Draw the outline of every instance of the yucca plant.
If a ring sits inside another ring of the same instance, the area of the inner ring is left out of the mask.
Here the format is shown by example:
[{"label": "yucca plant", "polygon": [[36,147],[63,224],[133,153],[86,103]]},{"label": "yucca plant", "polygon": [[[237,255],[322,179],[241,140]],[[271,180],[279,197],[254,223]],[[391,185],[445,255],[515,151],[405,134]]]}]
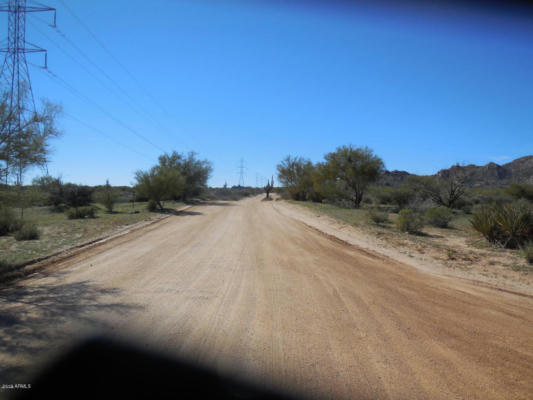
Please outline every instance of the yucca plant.
[{"label": "yucca plant", "polygon": [[501,233],[498,227],[495,216],[495,207],[486,206],[481,208],[476,212],[474,213],[470,222],[472,227],[478,232],[488,241],[494,244],[498,243],[501,236]]},{"label": "yucca plant", "polygon": [[533,239],[533,212],[530,206],[519,202],[501,205],[497,204],[483,207],[474,214],[470,222],[472,227],[486,238],[491,243],[500,245],[507,248],[516,248],[528,241]]},{"label": "yucca plant", "polygon": [[516,248],[518,247],[527,240],[532,230],[533,221],[529,208],[524,207],[519,204],[506,204],[499,207],[495,215],[495,220],[498,227],[501,232],[502,238],[502,245],[507,248]]}]

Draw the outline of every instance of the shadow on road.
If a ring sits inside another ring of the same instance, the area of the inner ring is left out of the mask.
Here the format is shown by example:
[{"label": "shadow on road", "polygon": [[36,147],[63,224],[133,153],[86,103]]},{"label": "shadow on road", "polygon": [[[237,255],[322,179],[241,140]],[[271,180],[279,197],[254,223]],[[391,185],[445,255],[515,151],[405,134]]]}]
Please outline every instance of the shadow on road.
[{"label": "shadow on road", "polygon": [[214,200],[210,200],[210,201],[191,202],[190,205],[207,206],[215,206],[228,207],[232,207],[236,205],[236,204],[230,202],[231,200],[218,201]]},{"label": "shadow on road", "polygon": [[[73,337],[72,327],[81,325],[106,329],[110,329],[111,325],[98,319],[94,314],[98,312],[123,314],[143,307],[136,305],[125,304],[115,299],[121,290],[103,288],[87,281],[59,284],[46,284],[30,286],[16,286],[0,290],[0,356],[0,383],[11,382],[25,372],[23,364],[37,359],[45,351],[57,344],[69,342]],[[9,359],[16,359],[21,362],[10,362]]]}]

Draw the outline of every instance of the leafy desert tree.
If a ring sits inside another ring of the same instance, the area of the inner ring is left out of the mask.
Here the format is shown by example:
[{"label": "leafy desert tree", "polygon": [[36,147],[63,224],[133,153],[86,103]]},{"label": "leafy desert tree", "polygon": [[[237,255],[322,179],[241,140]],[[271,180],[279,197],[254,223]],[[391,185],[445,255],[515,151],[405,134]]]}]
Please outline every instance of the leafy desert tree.
[{"label": "leafy desert tree", "polygon": [[17,122],[18,117],[7,102],[7,95],[3,94],[0,104],[0,161],[2,165],[2,174],[7,184],[12,176],[17,184],[22,184],[24,174],[28,168],[35,166],[42,166],[47,163],[50,152],[50,139],[59,136],[61,132],[57,129],[56,122],[57,117],[61,112],[61,107],[48,101],[44,100],[40,110],[35,113],[19,127]]},{"label": "leafy desert tree", "polygon": [[60,177],[56,178],[48,175],[33,179],[33,185],[39,187],[41,191],[45,197],[45,204],[53,207],[54,209],[59,210],[60,208],[65,202],[63,183]]},{"label": "leafy desert tree", "polygon": [[355,207],[358,208],[369,185],[377,181],[384,168],[384,163],[378,156],[374,155],[373,151],[367,147],[361,148],[355,148],[350,145],[338,147],[335,152],[325,154],[325,166],[324,170],[325,176],[336,181],[344,187]]},{"label": "leafy desert tree", "polygon": [[207,182],[212,172],[212,164],[207,160],[201,160],[197,158],[197,153],[193,152],[190,152],[185,156],[175,151],[169,154],[164,154],[159,157],[159,166],[164,169],[166,168],[175,169],[180,173],[184,180],[183,187],[177,198],[184,200],[186,200],[199,195],[207,188]]},{"label": "leafy desert tree", "polygon": [[140,197],[143,197],[154,203],[159,209],[164,210],[162,201],[182,196],[185,186],[185,179],[181,173],[177,164],[168,164],[166,158],[160,158],[160,163],[147,171],[138,170],[135,174],[136,185],[135,188]]},{"label": "leafy desert tree", "polygon": [[19,210],[20,214],[20,221],[23,221],[24,217],[24,211],[28,208],[34,206],[39,203],[43,200],[43,194],[38,188],[34,186],[30,186],[16,185],[15,198],[16,200],[14,204]]},{"label": "leafy desert tree", "polygon": [[409,184],[424,197],[429,198],[438,206],[444,206],[448,208],[455,208],[461,199],[465,196],[467,189],[467,177],[462,167],[456,165],[446,172],[446,174],[434,176],[414,176],[409,178]]},{"label": "leafy desert tree", "polygon": [[286,187],[290,197],[295,200],[307,200],[312,191],[313,185],[312,175],[314,170],[314,167],[310,160],[305,159],[301,157],[293,157],[289,155],[282,160],[277,166],[278,175],[278,179],[282,186]]}]

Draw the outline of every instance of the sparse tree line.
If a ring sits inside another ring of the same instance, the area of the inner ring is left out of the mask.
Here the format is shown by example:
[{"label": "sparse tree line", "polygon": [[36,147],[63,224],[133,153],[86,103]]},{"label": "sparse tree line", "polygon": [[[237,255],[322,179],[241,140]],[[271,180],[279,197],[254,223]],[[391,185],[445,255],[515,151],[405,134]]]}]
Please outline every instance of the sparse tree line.
[{"label": "sparse tree line", "polygon": [[150,211],[164,210],[164,200],[186,201],[201,195],[207,189],[207,182],[212,170],[210,162],[198,159],[195,153],[185,155],[174,152],[159,157],[158,164],[147,171],[136,171],[135,176],[136,183],[134,187],[112,187],[108,180],[104,185],[94,187],[63,182],[60,177],[44,176],[33,180],[32,185],[24,185],[16,183],[10,185],[0,184],[0,235],[13,234],[17,240],[39,239],[40,232],[35,225],[26,221],[24,216],[25,210],[31,207],[48,207],[50,211],[64,213],[68,219],[96,218],[98,208],[93,204],[100,203],[108,213],[113,213],[117,203],[132,202],[132,213],[136,202],[148,202],[147,207]]},{"label": "sparse tree line", "polygon": [[395,224],[401,232],[419,233],[426,223],[441,228],[446,228],[455,215],[462,213],[470,215],[471,226],[491,243],[498,246],[509,248],[522,248],[529,262],[533,262],[533,184],[515,183],[504,189],[475,189],[470,187],[462,167],[458,165],[450,169],[448,173],[436,176],[409,176],[403,183],[396,187],[381,186],[378,181],[384,170],[384,162],[367,147],[358,148],[349,145],[339,147],[333,152],[327,153],[322,161],[315,163],[301,157],[286,156],[277,166],[278,176],[285,197],[295,200],[332,203],[343,207],[362,208],[367,209],[369,219],[375,224],[383,224],[389,221],[389,212],[398,213]]}]

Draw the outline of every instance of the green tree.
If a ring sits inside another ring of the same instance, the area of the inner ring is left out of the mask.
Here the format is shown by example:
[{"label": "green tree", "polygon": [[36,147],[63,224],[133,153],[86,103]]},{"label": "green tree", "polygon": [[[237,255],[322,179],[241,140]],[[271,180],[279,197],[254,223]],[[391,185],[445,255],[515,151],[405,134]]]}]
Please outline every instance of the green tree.
[{"label": "green tree", "polygon": [[207,188],[207,182],[212,172],[212,164],[207,160],[198,160],[196,152],[190,152],[185,156],[174,151],[169,154],[164,154],[159,157],[159,164],[161,168],[175,169],[180,173],[184,180],[182,189],[180,193],[176,195],[176,199],[186,200],[199,195]]},{"label": "green tree", "polygon": [[0,161],[2,165],[2,175],[8,185],[10,176],[18,184],[22,184],[24,174],[30,167],[46,165],[50,152],[50,140],[61,134],[56,125],[56,119],[62,110],[60,106],[45,100],[40,110],[35,113],[19,127],[18,122],[18,117],[7,102],[7,95],[3,94],[0,104]]},{"label": "green tree", "polygon": [[334,180],[339,184],[338,187],[344,189],[356,208],[360,206],[365,192],[370,184],[377,181],[384,168],[384,163],[378,156],[374,155],[372,150],[367,147],[361,148],[355,148],[351,145],[338,147],[335,152],[325,154],[325,162],[324,173],[326,178]]},{"label": "green tree", "polygon": [[65,203],[64,186],[62,181],[60,177],[56,178],[48,175],[33,179],[33,185],[39,187],[43,193],[45,197],[45,204],[51,206],[55,209],[60,209],[61,205]]},{"label": "green tree", "polygon": [[185,186],[185,180],[177,167],[173,167],[161,162],[160,158],[160,164],[153,167],[148,171],[142,171],[140,170],[135,173],[136,187],[136,192],[141,196],[155,203],[159,209],[163,210],[163,201],[177,197],[182,196]]},{"label": "green tree", "polygon": [[313,181],[312,176],[314,169],[314,167],[310,160],[305,159],[301,157],[293,157],[289,155],[282,160],[277,166],[278,175],[278,179],[282,186],[286,187],[290,197],[295,200],[307,200],[312,192],[313,188]]}]

